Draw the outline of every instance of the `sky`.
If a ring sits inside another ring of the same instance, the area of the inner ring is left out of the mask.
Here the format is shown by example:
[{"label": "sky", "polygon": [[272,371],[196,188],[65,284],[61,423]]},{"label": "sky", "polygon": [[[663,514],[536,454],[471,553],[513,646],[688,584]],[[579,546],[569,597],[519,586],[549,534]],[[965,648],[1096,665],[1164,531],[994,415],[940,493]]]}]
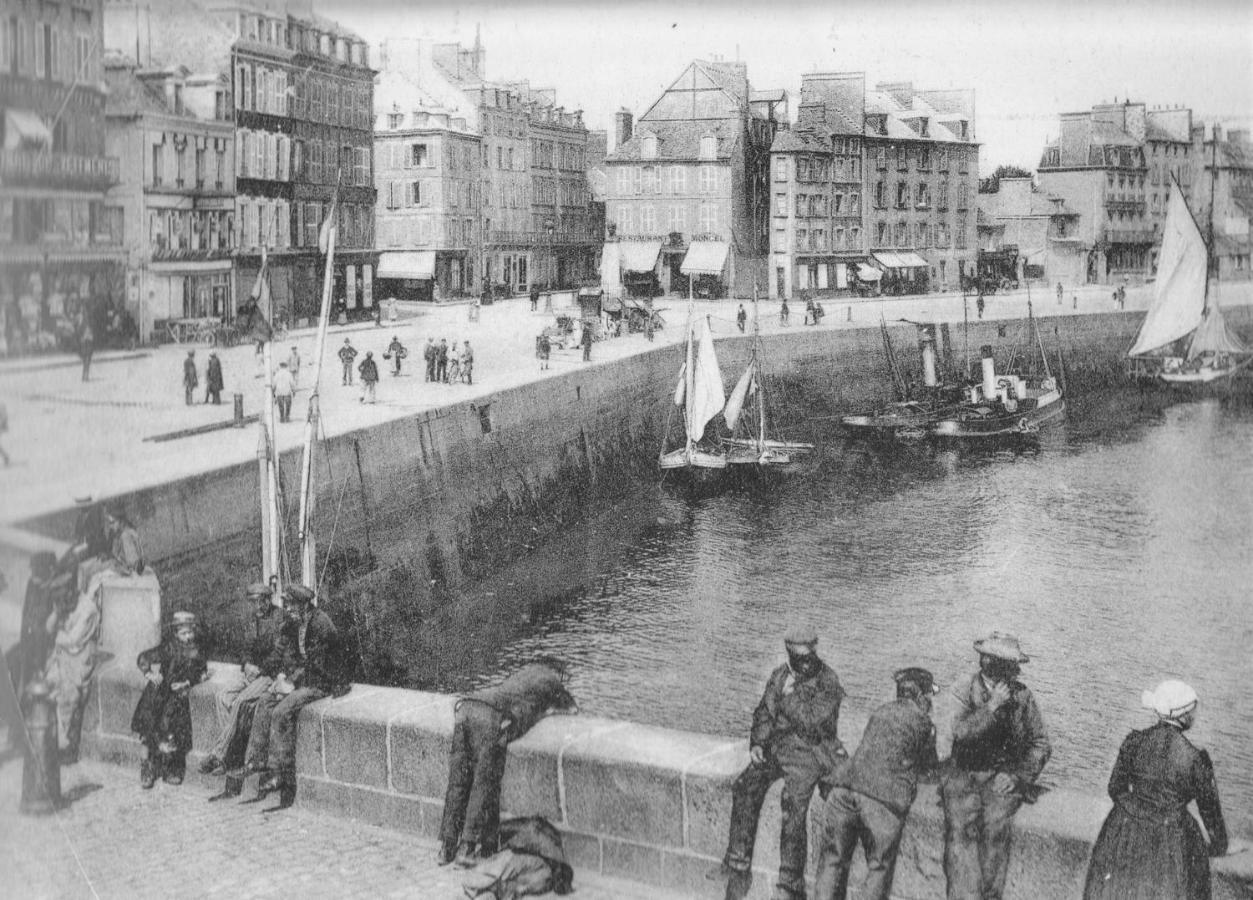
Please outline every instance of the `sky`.
[{"label": "sky", "polygon": [[1153,106],[1190,106],[1201,120],[1246,127],[1253,123],[1253,4],[1243,0],[1034,0],[957,0],[747,4],[690,0],[605,2],[489,3],[423,3],[401,0],[307,0],[319,12],[358,32],[375,47],[386,37],[421,37],[472,44],[478,27],[485,47],[488,79],[529,80],[534,87],[556,87],[558,105],[583,111],[588,128],[612,130],[614,111],[625,106],[638,117],[693,59],[744,60],[753,89],[786,88],[794,119],[802,73],[817,71],[862,71],[868,82],[909,81],[923,89],[974,88],[981,171],[987,175],[1000,163],[1035,169],[1046,141],[1056,136],[1058,112],[1089,109],[1095,103],[1129,99]]}]

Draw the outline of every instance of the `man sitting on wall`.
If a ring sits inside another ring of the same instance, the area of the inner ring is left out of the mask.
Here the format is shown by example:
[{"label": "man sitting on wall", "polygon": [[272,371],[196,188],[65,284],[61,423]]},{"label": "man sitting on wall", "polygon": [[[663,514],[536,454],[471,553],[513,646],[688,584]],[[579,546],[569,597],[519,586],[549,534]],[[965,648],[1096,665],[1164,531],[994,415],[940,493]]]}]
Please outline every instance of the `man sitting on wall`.
[{"label": "man sitting on wall", "polygon": [[467,695],[456,703],[449,777],[440,832],[441,847],[436,861],[442,866],[456,859],[457,865],[469,868],[497,851],[499,838],[500,794],[508,743],[524,735],[549,712],[577,713],[577,705],[565,686],[564,664],[547,656],[518,670],[499,685]]}]

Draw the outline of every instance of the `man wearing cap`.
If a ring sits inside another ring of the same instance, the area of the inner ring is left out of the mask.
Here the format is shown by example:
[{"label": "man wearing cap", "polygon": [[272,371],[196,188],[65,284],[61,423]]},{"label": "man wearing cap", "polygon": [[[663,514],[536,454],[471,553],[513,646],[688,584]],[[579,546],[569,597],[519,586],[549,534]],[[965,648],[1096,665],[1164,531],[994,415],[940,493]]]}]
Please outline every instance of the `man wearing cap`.
[{"label": "man wearing cap", "polygon": [[343,671],[342,649],[338,631],[327,614],[313,605],[314,592],[304,585],[292,585],[283,591],[287,616],[268,665],[277,672],[269,691],[256,702],[247,755],[249,770],[266,772],[258,786],[259,797],[279,789],[281,808],[290,807],[295,799],[295,754],[297,722],[300,711],[310,703],[331,695],[342,696],[349,686]]},{"label": "man wearing cap", "polygon": [[750,737],[750,763],[733,784],[731,821],[728,845],[719,874],[729,876],[728,897],[746,891],[761,806],[772,783],[783,778],[779,876],[776,897],[785,900],[805,897],[804,873],[807,856],[807,813],[813,791],[847,755],[837,735],[839,712],[844,693],[837,676],[816,654],[817,635],[813,628],[803,626],[790,629],[784,641],[789,661],[772,672],[754,714]]},{"label": "man wearing cap", "polygon": [[973,645],[980,658],[980,671],[958,683],[953,690],[956,707],[952,722],[952,751],[941,777],[941,799],[945,821],[945,867],[948,900],[999,900],[1003,894],[1009,862],[1013,818],[1023,801],[1036,798],[1035,782],[1052,752],[1039,709],[1030,690],[1017,679],[1022,664],[1028,661],[1014,636],[994,631]]},{"label": "man wearing cap", "polygon": [[351,344],[350,338],[346,337],[343,345],[337,353],[342,365],[342,384],[348,386],[353,385],[353,376],[354,362],[358,352]]},{"label": "man wearing cap", "polygon": [[895,672],[896,700],[879,707],[872,715],[849,765],[838,768],[823,809],[821,847],[815,884],[815,900],[844,900],[847,894],[850,865],[857,843],[861,841],[867,862],[867,874],[862,896],[868,900],[889,900],[896,859],[905,821],[916,794],[918,779],[932,774],[937,766],[935,730],[930,715],[935,688],[932,674],[925,669],[913,667]]},{"label": "man wearing cap", "polygon": [[220,732],[209,754],[201,763],[200,771],[205,774],[224,774],[231,751],[246,717],[251,724],[251,707],[268,691],[280,666],[280,658],[274,653],[283,619],[282,610],[273,604],[273,589],[265,583],[254,583],[246,589],[247,598],[255,606],[252,618],[252,632],[241,670],[216,694],[217,719],[221,726]]}]

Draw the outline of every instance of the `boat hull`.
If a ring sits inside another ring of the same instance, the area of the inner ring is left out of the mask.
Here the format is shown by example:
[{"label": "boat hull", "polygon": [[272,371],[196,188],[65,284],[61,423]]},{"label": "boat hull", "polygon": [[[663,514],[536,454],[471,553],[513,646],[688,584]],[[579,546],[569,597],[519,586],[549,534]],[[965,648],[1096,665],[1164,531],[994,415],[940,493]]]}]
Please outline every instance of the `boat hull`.
[{"label": "boat hull", "polygon": [[932,435],[940,439],[975,439],[998,438],[1034,434],[1044,425],[1061,417],[1065,410],[1065,400],[1059,394],[1055,397],[1041,398],[1041,402],[1031,409],[1010,411],[999,405],[982,404],[963,407],[955,415],[937,420],[931,427]]}]

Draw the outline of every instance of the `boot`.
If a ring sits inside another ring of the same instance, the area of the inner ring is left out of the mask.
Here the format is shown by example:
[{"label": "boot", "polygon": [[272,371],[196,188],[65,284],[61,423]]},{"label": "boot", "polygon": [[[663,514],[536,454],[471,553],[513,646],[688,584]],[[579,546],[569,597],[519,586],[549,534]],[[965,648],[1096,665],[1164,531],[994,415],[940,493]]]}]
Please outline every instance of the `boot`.
[{"label": "boot", "polygon": [[155,785],[156,777],[153,765],[149,760],[146,759],[141,762],[141,787],[146,790],[151,789]]},{"label": "boot", "polygon": [[436,857],[437,866],[445,866],[453,862],[456,852],[456,844],[449,842],[442,842]]},{"label": "boot", "polygon": [[472,868],[477,865],[481,858],[473,842],[463,842],[459,846],[454,862],[458,867],[465,868]]},{"label": "boot", "polygon": [[278,809],[287,809],[294,805],[297,789],[296,781],[293,775],[283,779],[279,788],[279,796]]},{"label": "boot", "polygon": [[211,796],[207,801],[214,802],[239,796],[242,794],[245,779],[243,775],[236,773],[231,773],[226,776],[224,788],[219,794]]}]

